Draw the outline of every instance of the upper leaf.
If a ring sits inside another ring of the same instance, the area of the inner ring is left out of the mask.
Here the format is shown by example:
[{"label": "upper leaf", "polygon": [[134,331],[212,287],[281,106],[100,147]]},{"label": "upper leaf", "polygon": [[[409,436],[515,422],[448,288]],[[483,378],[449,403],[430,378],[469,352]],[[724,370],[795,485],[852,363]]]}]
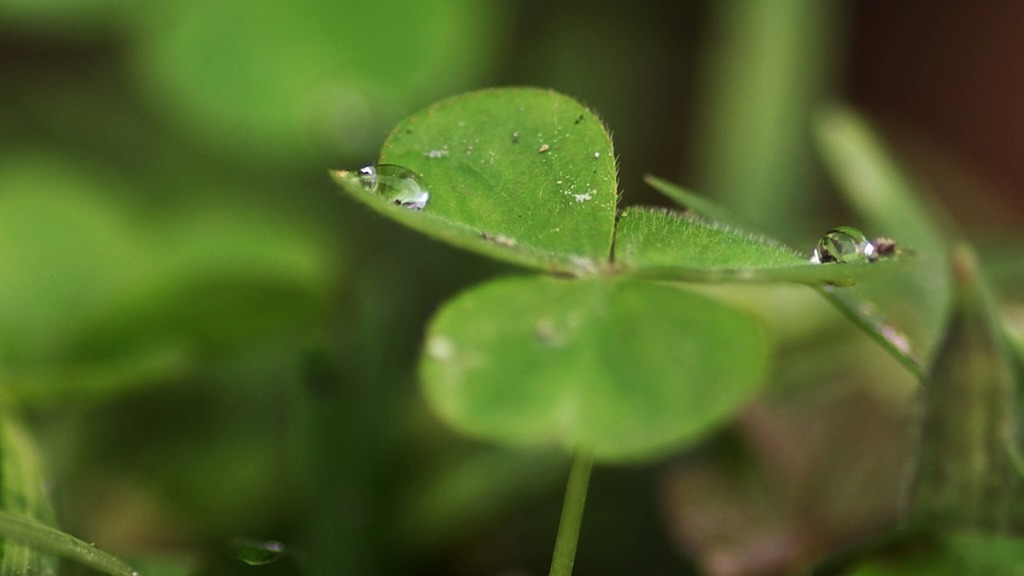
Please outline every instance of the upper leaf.
[{"label": "upper leaf", "polygon": [[651,278],[697,281],[792,282],[813,284],[849,285],[898,265],[899,259],[887,259],[874,262],[834,264],[814,264],[806,257],[768,237],[741,231],[715,222],[668,211],[629,207],[620,217],[616,238],[615,255],[616,263],[624,272]]},{"label": "upper leaf", "polygon": [[446,99],[406,119],[397,126],[383,146],[379,162],[402,166],[415,172],[429,193],[429,200],[421,212],[389,204],[365,190],[356,176],[348,172],[334,172],[335,179],[354,197],[410,227],[463,248],[536,269],[581,275],[607,264],[610,253],[617,200],[615,164],[611,141],[600,120],[579,102],[554,92],[528,88],[487,89]]}]

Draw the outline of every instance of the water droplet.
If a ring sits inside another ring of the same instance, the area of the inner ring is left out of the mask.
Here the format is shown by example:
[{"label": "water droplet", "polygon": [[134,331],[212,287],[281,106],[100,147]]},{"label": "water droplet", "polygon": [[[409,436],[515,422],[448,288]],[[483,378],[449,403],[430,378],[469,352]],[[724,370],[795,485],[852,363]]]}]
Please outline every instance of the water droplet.
[{"label": "water droplet", "polygon": [[429,198],[429,194],[420,177],[414,172],[401,166],[386,164],[367,166],[359,170],[359,179],[364,189],[396,205],[402,206],[410,209],[419,210],[424,208]]},{"label": "water droplet", "polygon": [[901,331],[890,325],[881,325],[878,332],[894,347],[907,357],[914,357],[908,336]]},{"label": "water droplet", "polygon": [[240,537],[233,540],[231,546],[236,557],[243,562],[252,566],[264,565],[277,561],[287,554],[285,547],[281,542],[273,541],[263,541]]},{"label": "water droplet", "polygon": [[814,263],[841,263],[872,262],[878,259],[875,246],[860,230],[847,226],[841,226],[827,232],[818,243],[813,252],[810,260]]},{"label": "water droplet", "polygon": [[601,154],[599,153],[601,152],[595,151],[593,155],[595,159],[600,158]]},{"label": "water droplet", "polygon": [[512,133],[512,142],[514,143],[518,143],[520,138],[520,134],[517,130]]}]

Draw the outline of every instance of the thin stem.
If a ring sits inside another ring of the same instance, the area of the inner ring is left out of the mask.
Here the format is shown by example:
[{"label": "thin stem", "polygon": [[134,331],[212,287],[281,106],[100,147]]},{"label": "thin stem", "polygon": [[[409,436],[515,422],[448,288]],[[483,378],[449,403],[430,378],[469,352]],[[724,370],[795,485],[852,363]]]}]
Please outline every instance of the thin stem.
[{"label": "thin stem", "polygon": [[887,336],[891,329],[882,317],[873,317],[858,311],[860,301],[854,297],[850,297],[823,286],[819,286],[815,289],[845,316],[877,342],[908,370],[919,382],[925,378],[925,370],[920,360],[915,354]]},{"label": "thin stem", "polygon": [[549,575],[554,576],[570,576],[572,572],[588,486],[593,461],[592,454],[585,450],[577,450],[573,456],[566,492]]}]

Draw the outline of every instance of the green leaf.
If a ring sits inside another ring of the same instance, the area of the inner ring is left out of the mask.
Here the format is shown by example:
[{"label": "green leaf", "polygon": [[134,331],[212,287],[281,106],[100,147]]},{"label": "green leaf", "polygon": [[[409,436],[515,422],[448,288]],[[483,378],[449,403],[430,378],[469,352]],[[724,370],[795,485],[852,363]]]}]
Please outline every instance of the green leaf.
[{"label": "green leaf", "polygon": [[395,206],[365,191],[352,173],[335,173],[336,180],[355,198],[403,224],[454,245],[534,269],[581,274],[606,264],[610,254],[617,198],[615,164],[611,141],[599,119],[579,102],[554,92],[528,88],[488,89],[439,102],[398,124],[381,151],[380,163],[400,165],[417,173],[431,196],[422,212]]},{"label": "green leaf", "polygon": [[467,291],[444,306],[430,324],[420,370],[426,395],[432,406],[450,425],[471,435],[508,444],[557,444],[566,449],[592,449],[598,461],[633,461],[658,457],[701,437],[736,411],[760,384],[765,366],[768,346],[762,330],[749,317],[696,294],[670,286],[625,279],[592,278],[572,280],[547,277],[501,279]]},{"label": "green leaf", "polygon": [[893,269],[907,258],[882,259],[876,262],[814,264],[806,257],[767,237],[748,233],[711,221],[662,210],[643,208],[627,208],[620,217],[616,235],[615,262],[626,273],[650,278],[693,281],[794,282],[818,284],[848,285]]}]

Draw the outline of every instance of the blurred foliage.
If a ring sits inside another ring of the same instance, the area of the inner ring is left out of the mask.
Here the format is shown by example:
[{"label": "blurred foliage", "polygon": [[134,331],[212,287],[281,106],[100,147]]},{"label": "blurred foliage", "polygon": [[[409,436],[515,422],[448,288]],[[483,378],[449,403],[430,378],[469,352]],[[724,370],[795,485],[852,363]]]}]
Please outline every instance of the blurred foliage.
[{"label": "blurred foliage", "polygon": [[[640,175],[649,172],[700,185],[756,225],[810,251],[816,235],[851,217],[814,172],[809,121],[826,95],[841,93],[848,2],[790,1],[767,17],[747,2],[457,2],[395,3],[314,0],[256,5],[235,0],[150,2],[118,0],[2,0],[0,18],[0,419],[25,423],[22,463],[38,458],[62,529],[123,557],[144,574],[541,574],[549,562],[566,462],[550,453],[496,451],[448,432],[427,410],[416,389],[415,366],[426,319],[452,293],[507,269],[408,233],[337,194],[326,169],[367,164],[396,122],[440,97],[476,87],[516,83],[555,89],[580,99],[612,129],[625,202],[652,201]],[[894,522],[906,458],[901,442],[870,450],[907,433],[914,379],[806,289],[737,289],[732,300],[759,314],[780,352],[765,394],[727,431],[704,447],[643,467],[596,469],[576,566],[587,574],[742,573],[734,568],[771,553],[776,566],[801,566],[870,529]],[[1020,244],[988,236],[979,259],[996,264],[995,289],[1019,310]],[[240,537],[285,543],[281,560],[255,568],[237,559],[230,545]],[[908,242],[923,235],[896,219],[871,232]],[[821,431],[863,456],[842,458],[813,442]],[[745,531],[722,536],[697,518],[734,526],[740,517]],[[976,544],[954,539],[948,549]]]},{"label": "blurred foliage", "polygon": [[412,107],[460,88],[482,75],[500,38],[498,24],[503,16],[499,6],[489,7],[470,0],[408,4],[355,0],[340,2],[309,0],[297,3],[271,3],[254,10],[249,2],[224,0],[212,2],[180,0],[167,4],[149,3],[140,17],[142,30],[135,68],[147,99],[222,150],[262,162],[287,162],[307,156],[322,161],[340,154],[372,154],[374,136],[386,131]]}]

